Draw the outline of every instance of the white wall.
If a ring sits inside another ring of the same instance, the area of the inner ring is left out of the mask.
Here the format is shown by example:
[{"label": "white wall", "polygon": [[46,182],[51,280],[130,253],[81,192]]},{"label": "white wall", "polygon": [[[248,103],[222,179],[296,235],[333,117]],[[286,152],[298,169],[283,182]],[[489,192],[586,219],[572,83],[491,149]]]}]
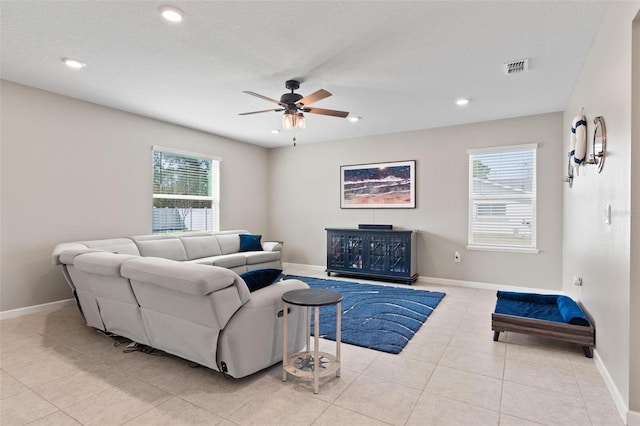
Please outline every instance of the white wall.
[{"label": "white wall", "polygon": [[[594,128],[593,117],[604,116],[608,135],[608,153],[602,174],[596,174],[593,166],[583,167],[572,188],[564,187],[564,226],[563,279],[564,291],[582,301],[595,320],[596,334],[596,353],[614,384],[618,395],[614,395],[620,409],[620,403],[629,404],[630,324],[630,273],[631,161],[631,37],[632,21],[638,11],[640,1],[628,2],[612,2],[578,78],[564,113],[564,147],[568,150],[569,131],[573,117],[584,107],[588,124],[588,140],[591,142]],[[607,226],[603,221],[603,209],[606,204],[612,205],[612,224]],[[572,286],[572,278],[575,274],[583,277],[583,287]]]},{"label": "white wall", "polygon": [[1,190],[0,311],[8,310],[65,299],[72,297],[59,269],[51,264],[50,255],[54,245],[61,242],[151,233],[152,184],[151,147],[156,145],[221,156],[221,229],[245,228],[255,232],[268,233],[267,206],[268,197],[266,149],[76,100],[1,80]]},{"label": "white wall", "polygon": [[[426,277],[556,290],[561,290],[562,214],[562,113],[551,113],[542,115],[371,137],[274,149],[269,152],[270,182],[270,229],[275,238],[285,241],[285,262],[326,266],[326,227],[356,227],[360,223],[388,223],[400,228],[418,230],[418,274]],[[520,254],[466,250],[468,222],[468,160],[467,149],[493,146],[522,144],[538,142],[538,242],[539,254]],[[409,160],[417,160],[417,209],[339,209],[340,165]],[[462,263],[454,263],[454,251],[462,252]]]}]

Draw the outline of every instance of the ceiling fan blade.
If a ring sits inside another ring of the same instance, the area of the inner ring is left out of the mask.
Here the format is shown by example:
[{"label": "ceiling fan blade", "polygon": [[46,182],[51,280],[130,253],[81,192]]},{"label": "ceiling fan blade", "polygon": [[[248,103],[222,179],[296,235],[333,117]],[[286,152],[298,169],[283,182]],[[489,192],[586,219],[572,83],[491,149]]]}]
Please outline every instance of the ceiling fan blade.
[{"label": "ceiling fan blade", "polygon": [[349,114],[349,112],[334,110],[319,108],[304,108],[303,111],[315,114],[325,115],[343,118],[347,117]]},{"label": "ceiling fan blade", "polygon": [[280,108],[276,109],[272,109],[256,111],[243,113],[239,113],[239,115],[248,115],[260,113],[269,112],[275,112],[284,111],[284,108]]},{"label": "ceiling fan blade", "polygon": [[333,95],[331,93],[323,89],[321,89],[311,94],[304,97],[296,102],[297,105],[309,105],[313,103]]},{"label": "ceiling fan blade", "polygon": [[251,91],[244,91],[242,92],[262,99],[281,105],[282,105],[280,101],[267,97]]}]

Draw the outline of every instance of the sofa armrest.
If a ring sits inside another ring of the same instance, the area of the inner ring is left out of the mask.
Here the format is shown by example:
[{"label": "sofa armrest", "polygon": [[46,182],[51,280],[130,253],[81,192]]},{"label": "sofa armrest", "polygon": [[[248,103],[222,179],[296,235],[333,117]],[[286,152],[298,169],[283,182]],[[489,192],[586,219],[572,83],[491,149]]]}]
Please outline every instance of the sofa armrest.
[{"label": "sofa armrest", "polygon": [[282,295],[287,292],[293,290],[310,288],[307,284],[299,280],[293,279],[287,279],[262,288],[251,293],[251,297],[249,301],[245,306],[248,307],[256,307],[271,306],[274,304],[282,304]]},{"label": "sofa armrest", "polygon": [[[218,343],[218,363],[224,362],[227,369],[228,374],[236,378],[243,377],[270,366],[282,360],[283,345],[283,307],[282,294],[292,290],[310,288],[307,284],[299,280],[292,279],[282,281],[252,292],[250,300],[237,311],[222,330]],[[297,352],[303,347],[306,340],[306,318],[304,308],[289,305],[287,349],[289,353]]]},{"label": "sofa armrest", "polygon": [[283,246],[283,242],[271,241],[266,241],[262,242],[262,247],[264,251],[282,251]]}]

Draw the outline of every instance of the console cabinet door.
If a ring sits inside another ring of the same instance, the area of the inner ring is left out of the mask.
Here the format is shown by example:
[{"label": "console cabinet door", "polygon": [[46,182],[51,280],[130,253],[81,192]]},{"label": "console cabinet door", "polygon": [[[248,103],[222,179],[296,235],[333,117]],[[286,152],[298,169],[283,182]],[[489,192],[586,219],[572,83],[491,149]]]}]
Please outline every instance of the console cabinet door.
[{"label": "console cabinet door", "polygon": [[392,274],[398,274],[402,276],[408,276],[410,273],[411,262],[410,255],[410,239],[408,235],[387,235],[388,253],[387,258],[389,263],[388,272]]},{"label": "console cabinet door", "polygon": [[367,270],[373,273],[385,274],[388,269],[388,244],[387,239],[385,236],[378,234],[370,234],[368,239],[367,264]]},{"label": "console cabinet door", "polygon": [[327,236],[327,269],[346,269],[348,264],[346,249],[347,246],[346,241],[346,236],[341,233],[330,232]]}]

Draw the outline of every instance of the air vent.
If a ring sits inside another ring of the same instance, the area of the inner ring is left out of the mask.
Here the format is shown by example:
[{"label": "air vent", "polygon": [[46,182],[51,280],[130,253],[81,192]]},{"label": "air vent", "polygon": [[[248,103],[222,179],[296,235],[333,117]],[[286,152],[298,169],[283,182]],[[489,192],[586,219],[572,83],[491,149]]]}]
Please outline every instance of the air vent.
[{"label": "air vent", "polygon": [[528,59],[523,59],[515,61],[504,63],[504,71],[506,75],[523,72],[528,70]]}]

